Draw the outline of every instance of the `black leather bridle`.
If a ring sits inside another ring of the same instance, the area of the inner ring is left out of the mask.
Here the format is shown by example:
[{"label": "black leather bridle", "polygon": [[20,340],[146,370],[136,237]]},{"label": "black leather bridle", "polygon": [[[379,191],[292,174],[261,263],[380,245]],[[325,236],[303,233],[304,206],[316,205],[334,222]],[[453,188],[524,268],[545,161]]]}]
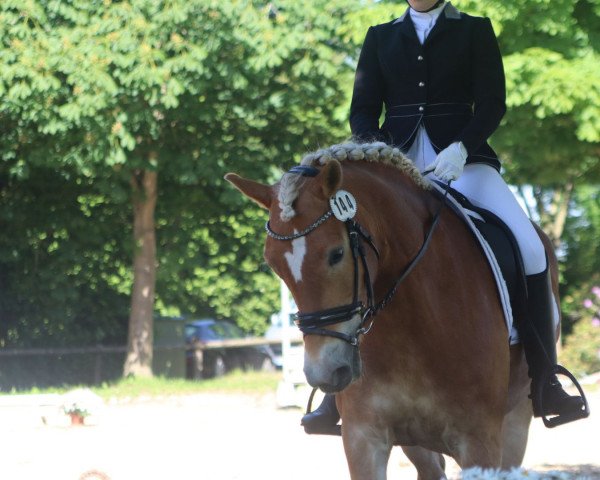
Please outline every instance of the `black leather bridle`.
[{"label": "black leather bridle", "polygon": [[[351,219],[344,221],[347,229],[354,267],[353,298],[352,303],[340,306],[307,313],[297,312],[295,323],[304,335],[317,335],[334,337],[347,342],[357,348],[360,335],[366,334],[371,330],[375,316],[391,301],[399,286],[416,266],[423,257],[428,248],[431,239],[439,220],[441,212],[446,204],[449,188],[445,188],[445,192],[440,206],[434,216],[421,248],[403,270],[381,301],[376,304],[364,246],[365,241],[371,248],[379,259],[379,253],[370,235],[361,227],[359,223]],[[265,227],[267,234],[274,239],[284,241],[291,241],[308,235],[334,215],[331,208],[305,229],[300,232],[289,235],[283,235],[273,231],[268,220]],[[361,315],[361,322],[353,335],[323,328],[330,325],[349,321],[357,315]],[[366,307],[359,299],[359,260],[363,267],[364,273],[364,280],[367,296],[367,303]],[[307,174],[293,169],[293,173]]]},{"label": "black leather bridle", "polygon": [[[353,299],[350,304],[307,313],[297,313],[295,322],[304,335],[319,335],[336,337],[349,343],[354,346],[358,345],[358,336],[366,331],[363,326],[369,317],[367,313],[374,309],[374,296],[363,241],[370,246],[379,259],[379,253],[369,234],[365,232],[359,224],[353,220],[345,220],[353,260],[354,270]],[[267,221],[266,228],[268,235],[278,240],[292,240],[309,234],[327,219],[333,215],[331,209],[301,233],[285,236],[274,233]],[[362,316],[361,324],[354,336],[332,330],[322,328],[330,325],[347,321],[359,314]],[[364,273],[364,281],[367,292],[367,308],[359,298],[359,260],[363,267]]]}]

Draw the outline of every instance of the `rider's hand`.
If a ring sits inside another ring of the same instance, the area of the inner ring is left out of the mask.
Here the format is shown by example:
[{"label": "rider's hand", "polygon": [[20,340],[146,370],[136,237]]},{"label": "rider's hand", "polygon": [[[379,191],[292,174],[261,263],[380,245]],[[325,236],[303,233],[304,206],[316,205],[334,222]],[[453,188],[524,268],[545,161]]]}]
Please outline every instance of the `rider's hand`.
[{"label": "rider's hand", "polygon": [[440,179],[446,182],[457,179],[461,175],[468,155],[467,151],[462,142],[454,142],[438,154],[434,162],[427,167],[426,170],[433,170],[433,173]]}]

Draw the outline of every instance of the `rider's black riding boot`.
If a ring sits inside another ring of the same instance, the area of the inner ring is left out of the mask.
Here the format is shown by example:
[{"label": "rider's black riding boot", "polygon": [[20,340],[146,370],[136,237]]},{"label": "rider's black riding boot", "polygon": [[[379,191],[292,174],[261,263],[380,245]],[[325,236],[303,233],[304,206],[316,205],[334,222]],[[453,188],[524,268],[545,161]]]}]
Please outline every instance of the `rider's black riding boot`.
[{"label": "rider's black riding boot", "polygon": [[304,428],[306,433],[313,434],[339,434],[339,427],[336,423],[340,420],[340,416],[336,406],[335,395],[331,394],[326,394],[320,406],[313,411],[304,415],[301,421],[301,424]]},{"label": "rider's black riding boot", "polygon": [[580,415],[586,409],[584,399],[580,396],[571,396],[564,391],[556,376],[552,371],[557,364],[555,333],[555,327],[553,319],[553,297],[551,287],[549,270],[547,267],[544,272],[526,277],[528,295],[527,304],[527,318],[518,329],[523,344],[531,378],[531,397],[535,417],[544,417],[550,415],[556,415],[568,417],[573,416],[572,420],[584,417]]}]

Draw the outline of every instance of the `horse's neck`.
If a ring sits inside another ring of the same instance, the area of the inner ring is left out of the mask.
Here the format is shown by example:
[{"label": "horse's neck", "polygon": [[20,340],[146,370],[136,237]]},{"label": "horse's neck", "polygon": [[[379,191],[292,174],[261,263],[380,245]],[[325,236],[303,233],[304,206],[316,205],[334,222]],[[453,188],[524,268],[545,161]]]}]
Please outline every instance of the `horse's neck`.
[{"label": "horse's neck", "polygon": [[367,205],[369,228],[381,253],[378,280],[386,285],[411,260],[422,245],[435,210],[436,201],[430,192],[423,189],[404,173],[388,167],[379,172],[375,171],[370,178],[369,193],[369,205]]},{"label": "horse's neck", "polygon": [[430,214],[432,201],[431,193],[416,185],[414,181],[402,172],[392,168],[387,168],[370,179],[373,184],[368,187],[371,194],[371,199],[375,201],[369,210],[377,213],[378,224],[387,240],[391,242],[407,236],[407,240],[413,237],[418,239],[423,226]]}]

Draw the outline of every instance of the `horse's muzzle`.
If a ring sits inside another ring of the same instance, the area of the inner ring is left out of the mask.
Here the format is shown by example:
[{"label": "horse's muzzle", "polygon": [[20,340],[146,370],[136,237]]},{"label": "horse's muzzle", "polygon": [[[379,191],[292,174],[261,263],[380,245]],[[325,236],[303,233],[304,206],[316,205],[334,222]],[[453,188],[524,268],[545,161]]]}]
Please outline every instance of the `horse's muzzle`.
[{"label": "horse's muzzle", "polygon": [[353,376],[351,368],[348,366],[343,366],[345,367],[340,367],[333,372],[331,378],[331,383],[323,383],[315,386],[325,393],[336,393],[341,391],[347,387],[353,380]]},{"label": "horse's muzzle", "polygon": [[349,354],[345,361],[328,366],[326,362],[318,362],[314,364],[310,364],[305,360],[304,372],[308,383],[313,387],[317,388],[326,393],[336,393],[342,391],[361,375],[361,365],[359,353],[357,348],[349,348],[345,345]]}]

